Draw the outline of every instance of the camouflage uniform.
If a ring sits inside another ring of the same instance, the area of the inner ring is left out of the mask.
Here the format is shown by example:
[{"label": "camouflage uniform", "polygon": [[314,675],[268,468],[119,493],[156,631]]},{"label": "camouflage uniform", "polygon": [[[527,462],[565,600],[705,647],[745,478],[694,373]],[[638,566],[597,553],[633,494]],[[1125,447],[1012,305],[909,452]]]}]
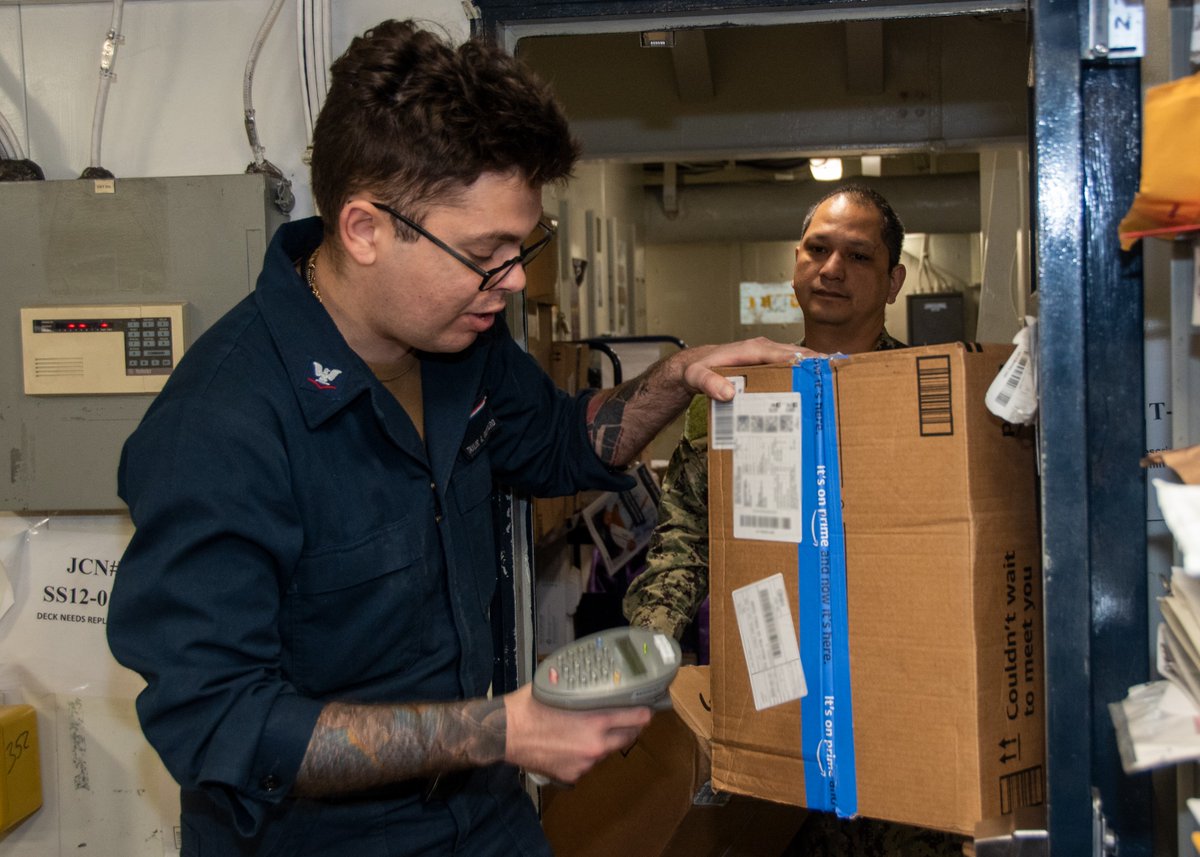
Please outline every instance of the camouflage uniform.
[{"label": "camouflage uniform", "polygon": [[[708,595],[707,415],[708,399],[698,395],[692,401],[686,414],[683,436],[672,456],[664,477],[658,513],[659,520],[649,546],[646,570],[633,580],[623,601],[623,611],[631,625],[654,628],[679,638],[694,618]],[[889,350],[906,346],[883,330],[874,350]]]},{"label": "camouflage uniform", "polygon": [[[663,481],[658,523],[649,546],[646,570],[633,580],[623,601],[623,610],[631,625],[655,628],[679,638],[694,618],[708,595],[707,421],[708,399],[697,395],[688,408],[683,436],[672,456]],[[872,819],[843,820],[829,813],[812,812],[784,854],[799,857],[957,857],[962,854],[963,837]],[[906,346],[883,330],[874,350],[889,350]]]}]

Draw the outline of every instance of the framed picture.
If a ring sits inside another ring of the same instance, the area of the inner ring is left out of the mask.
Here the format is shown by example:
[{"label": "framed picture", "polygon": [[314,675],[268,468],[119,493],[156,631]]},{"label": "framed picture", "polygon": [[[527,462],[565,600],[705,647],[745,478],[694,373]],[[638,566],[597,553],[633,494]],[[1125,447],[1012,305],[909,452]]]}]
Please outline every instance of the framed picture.
[{"label": "framed picture", "polygon": [[606,233],[603,217],[590,209],[586,214],[587,264],[585,274],[586,301],[589,311],[585,324],[586,336],[597,336],[612,332],[608,274],[608,259]]},{"label": "framed picture", "polygon": [[610,329],[614,335],[625,335],[630,334],[631,303],[629,244],[627,233],[622,224],[615,218],[608,218],[606,222],[607,242],[609,262],[609,280],[608,284]]}]

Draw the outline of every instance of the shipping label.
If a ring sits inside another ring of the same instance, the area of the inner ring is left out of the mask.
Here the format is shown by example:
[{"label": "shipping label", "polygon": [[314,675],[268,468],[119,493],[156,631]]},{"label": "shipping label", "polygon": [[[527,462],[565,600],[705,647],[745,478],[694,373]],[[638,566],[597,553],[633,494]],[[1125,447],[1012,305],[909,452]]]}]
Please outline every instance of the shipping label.
[{"label": "shipping label", "polygon": [[732,598],[756,710],[761,710],[804,697],[808,692],[801,664],[797,636],[793,622],[783,575],[776,574],[732,591]]},{"label": "shipping label", "polygon": [[734,398],[733,503],[733,529],[735,539],[800,542],[803,531],[800,484],[801,460],[801,397],[795,393],[744,393]]}]

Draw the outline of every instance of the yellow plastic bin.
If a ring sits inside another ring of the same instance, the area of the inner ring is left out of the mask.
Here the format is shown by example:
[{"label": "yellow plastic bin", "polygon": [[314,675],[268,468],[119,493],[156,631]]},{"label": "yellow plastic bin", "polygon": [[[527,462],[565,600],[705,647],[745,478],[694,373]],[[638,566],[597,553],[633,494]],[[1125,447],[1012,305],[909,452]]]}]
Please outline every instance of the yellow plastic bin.
[{"label": "yellow plastic bin", "polygon": [[3,752],[0,768],[0,831],[9,829],[41,807],[42,797],[36,711],[30,705],[0,705],[0,748]]}]

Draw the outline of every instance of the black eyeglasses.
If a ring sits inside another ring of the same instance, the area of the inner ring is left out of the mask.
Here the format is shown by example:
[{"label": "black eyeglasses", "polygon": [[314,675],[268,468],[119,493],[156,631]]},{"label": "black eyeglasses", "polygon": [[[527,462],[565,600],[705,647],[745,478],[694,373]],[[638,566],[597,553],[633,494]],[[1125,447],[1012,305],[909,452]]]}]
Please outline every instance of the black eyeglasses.
[{"label": "black eyeglasses", "polygon": [[551,240],[555,233],[555,227],[540,221],[536,224],[543,234],[530,245],[523,245],[518,255],[491,269],[485,269],[469,259],[410,219],[389,206],[379,202],[371,202],[373,206],[387,213],[414,230],[477,274],[482,278],[478,290],[483,291],[496,287],[518,264],[523,266],[528,265]]}]

